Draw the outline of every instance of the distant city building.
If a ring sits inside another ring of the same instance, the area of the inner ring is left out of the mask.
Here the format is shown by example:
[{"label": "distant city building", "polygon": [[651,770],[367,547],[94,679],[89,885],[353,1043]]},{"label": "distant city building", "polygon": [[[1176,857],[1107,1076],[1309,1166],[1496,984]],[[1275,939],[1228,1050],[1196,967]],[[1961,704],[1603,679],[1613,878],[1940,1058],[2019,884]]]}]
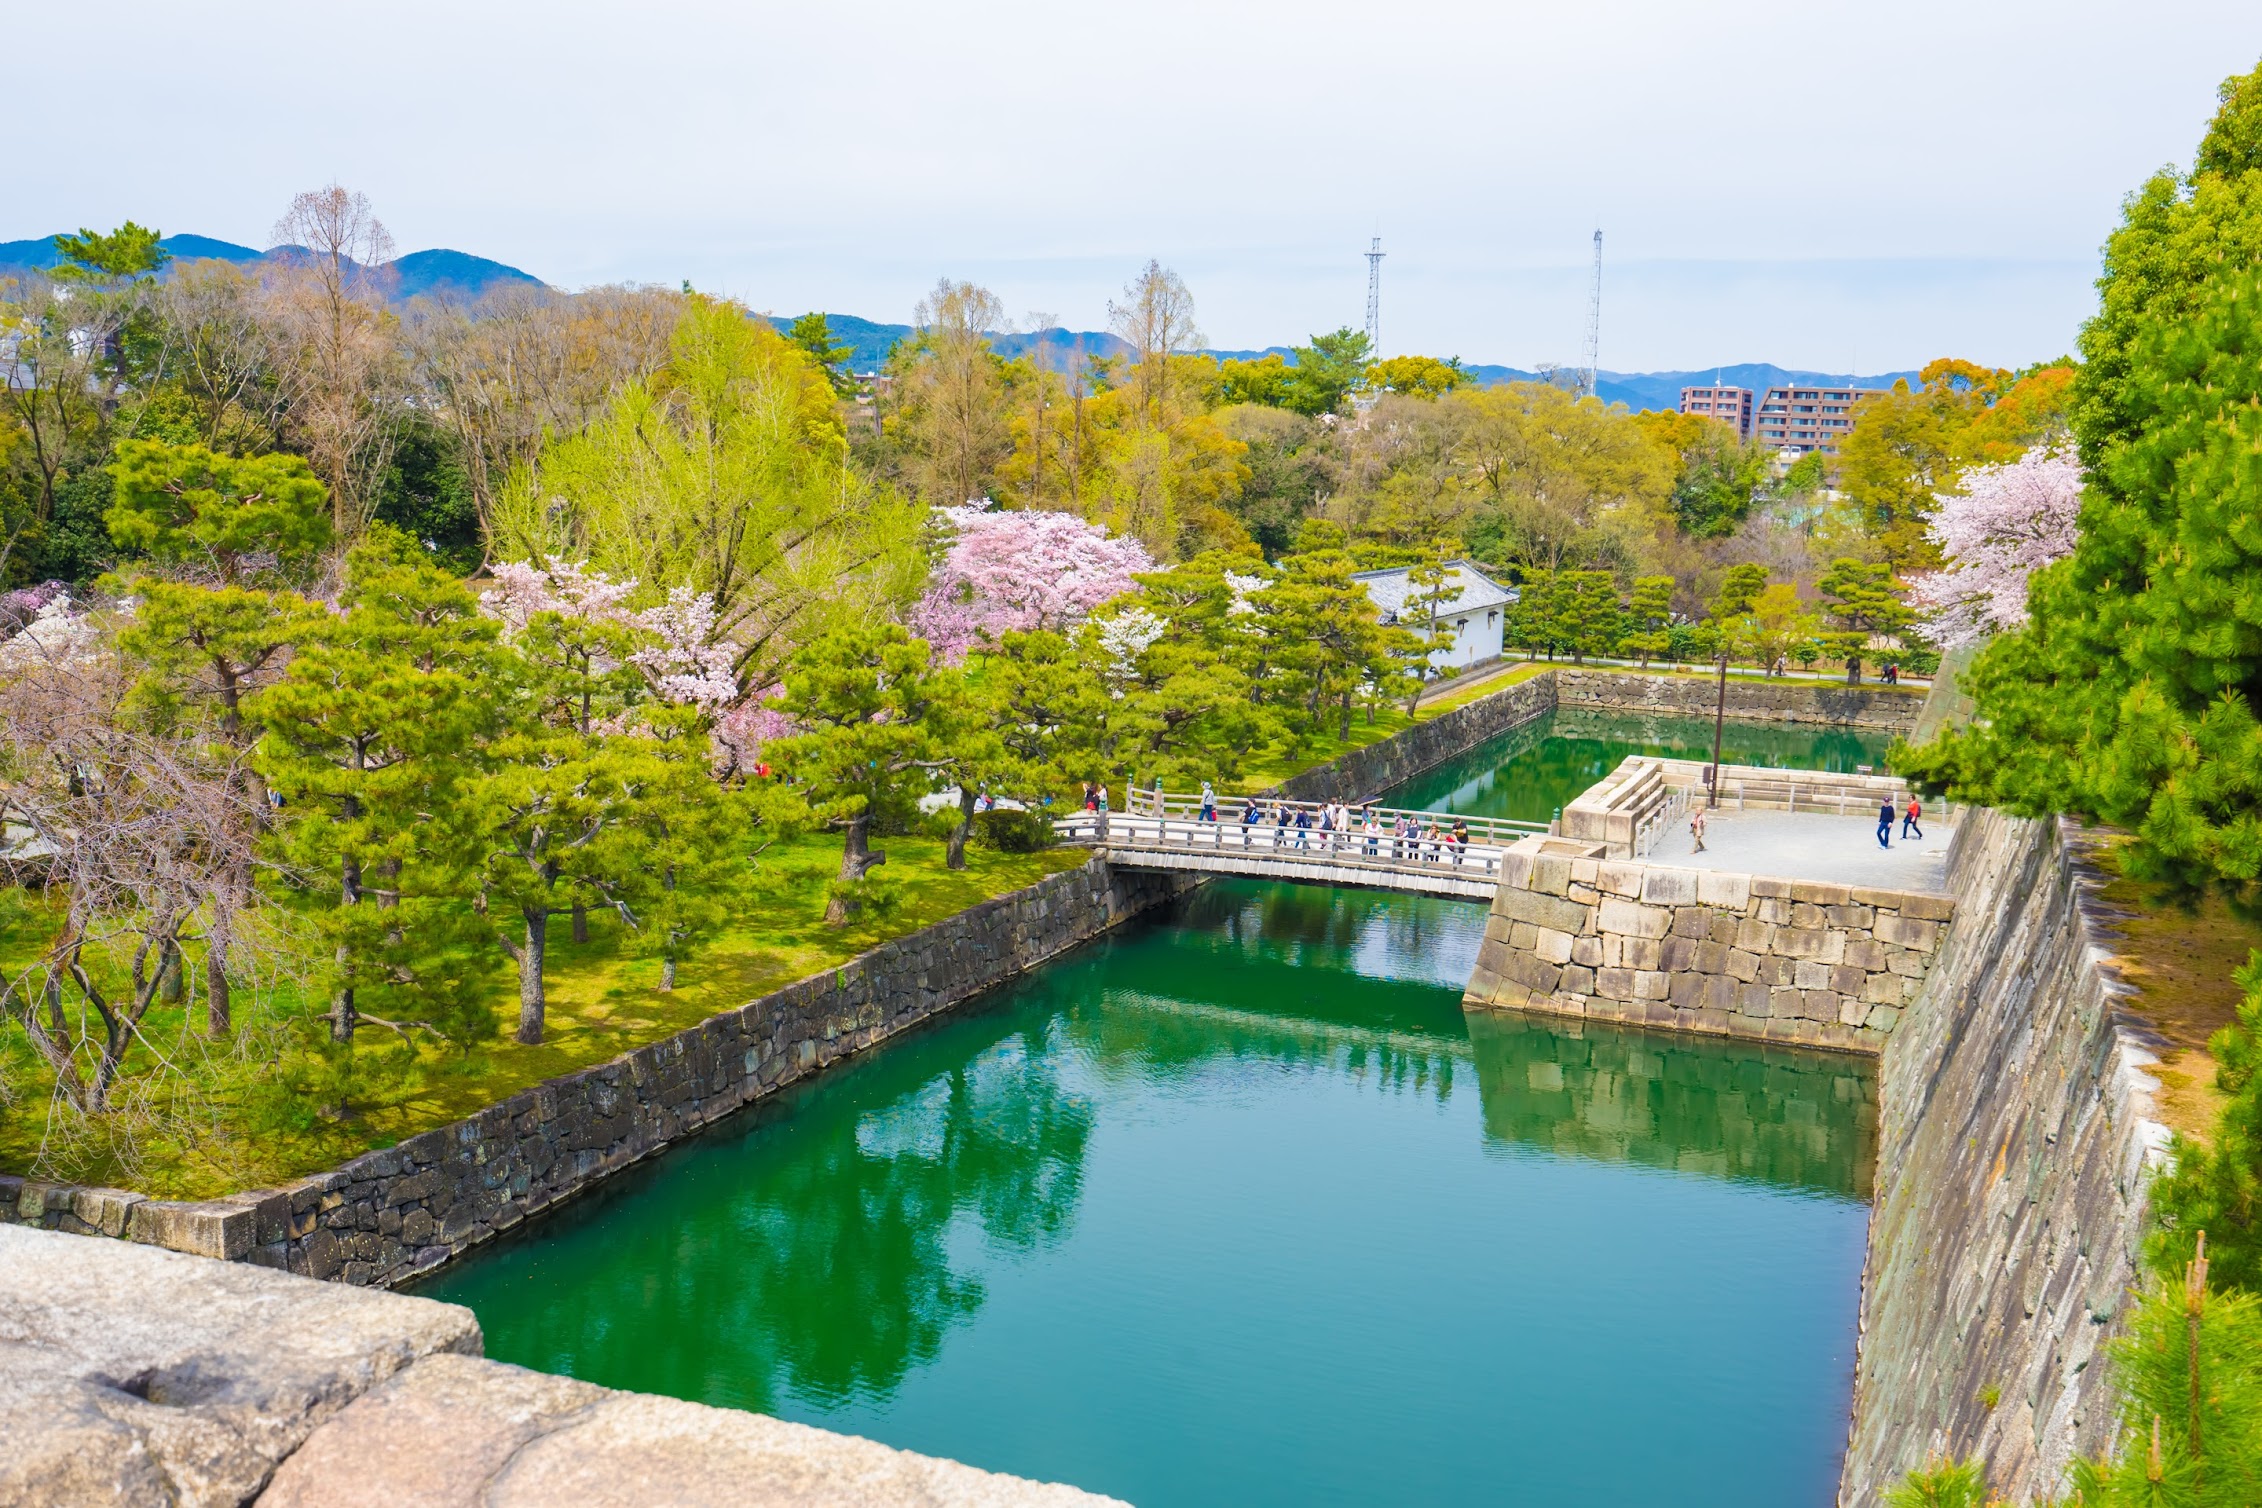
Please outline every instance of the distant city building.
[{"label": "distant city building", "polygon": [[1752,437],[1754,414],[1754,395],[1751,389],[1738,386],[1712,386],[1708,387],[1685,387],[1681,390],[1680,413],[1707,416],[1728,424],[1736,430],[1739,441],[1749,442]]},{"label": "distant city building", "polygon": [[[1443,670],[1463,667],[1500,657],[1503,649],[1505,610],[1520,598],[1516,589],[1495,583],[1469,560],[1449,562],[1445,588],[1458,589],[1459,595],[1436,607],[1436,630],[1453,635],[1453,643],[1432,652],[1430,663]],[[1427,615],[1420,607],[1408,608],[1408,600],[1422,592],[1410,580],[1409,568],[1356,572],[1352,579],[1363,585],[1375,601],[1384,624],[1400,623],[1424,633],[1430,629]]]},{"label": "distant city building", "polygon": [[1862,399],[1884,390],[1849,387],[1778,385],[1769,388],[1759,406],[1754,425],[1758,441],[1778,451],[1803,455],[1815,451],[1836,456],[1848,431],[1853,427],[1853,408]]}]

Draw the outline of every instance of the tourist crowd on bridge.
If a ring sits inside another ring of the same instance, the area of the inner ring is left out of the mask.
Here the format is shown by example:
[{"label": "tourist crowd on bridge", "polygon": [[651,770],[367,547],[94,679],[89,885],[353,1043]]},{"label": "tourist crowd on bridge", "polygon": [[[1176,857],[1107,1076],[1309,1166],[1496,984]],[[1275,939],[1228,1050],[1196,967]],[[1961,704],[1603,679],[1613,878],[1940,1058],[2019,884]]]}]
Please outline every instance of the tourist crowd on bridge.
[{"label": "tourist crowd on bridge", "polygon": [[[1339,802],[1308,804],[1251,796],[1242,798],[1237,820],[1223,819],[1213,784],[1203,782],[1195,822],[1238,828],[1244,849],[1265,845],[1276,850],[1319,851],[1386,860],[1462,864],[1472,841],[1466,819],[1401,811],[1389,812],[1370,803],[1355,805]],[[1162,789],[1142,793],[1136,786],[1126,789],[1126,814],[1166,819],[1169,815]],[[1104,822],[1110,807],[1105,786],[1085,786],[1084,809]]]}]

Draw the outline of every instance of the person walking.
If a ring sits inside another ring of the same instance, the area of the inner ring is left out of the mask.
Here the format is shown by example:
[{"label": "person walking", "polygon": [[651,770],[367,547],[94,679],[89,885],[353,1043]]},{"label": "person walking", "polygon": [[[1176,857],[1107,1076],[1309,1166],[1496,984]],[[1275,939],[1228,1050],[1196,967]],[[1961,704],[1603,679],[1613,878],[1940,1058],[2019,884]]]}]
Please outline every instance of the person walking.
[{"label": "person walking", "polygon": [[1465,860],[1470,840],[1469,830],[1465,820],[1457,818],[1453,825],[1452,840],[1455,845],[1454,861],[1457,866]]},{"label": "person walking", "polygon": [[1252,846],[1251,829],[1262,823],[1262,812],[1260,804],[1255,796],[1251,795],[1246,800],[1240,821],[1241,825],[1243,844],[1245,850]]},{"label": "person walking", "polygon": [[1206,778],[1201,784],[1199,821],[1215,824],[1218,819],[1215,793],[1211,781]]},{"label": "person walking", "polygon": [[1706,852],[1706,847],[1704,840],[1706,825],[1706,814],[1703,806],[1699,805],[1694,808],[1689,824],[1693,842],[1692,854]]},{"label": "person walking", "polygon": [[1880,808],[1877,832],[1877,838],[1881,849],[1889,849],[1893,823],[1896,815],[1893,803],[1889,798],[1883,801]]},{"label": "person walking", "polygon": [[1913,790],[1903,817],[1900,837],[1905,840],[1912,836],[1921,840],[1924,836],[1920,827],[1921,807],[1920,802]]}]

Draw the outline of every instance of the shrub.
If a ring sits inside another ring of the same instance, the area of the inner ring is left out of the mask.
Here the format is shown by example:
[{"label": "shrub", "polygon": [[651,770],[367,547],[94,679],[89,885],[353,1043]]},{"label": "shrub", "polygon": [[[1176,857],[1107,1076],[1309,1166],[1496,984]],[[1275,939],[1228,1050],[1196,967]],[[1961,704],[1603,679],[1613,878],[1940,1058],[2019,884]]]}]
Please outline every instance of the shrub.
[{"label": "shrub", "polygon": [[1034,811],[1004,808],[976,814],[971,840],[975,846],[998,852],[1020,854],[1039,852],[1054,845],[1056,837],[1050,817]]}]

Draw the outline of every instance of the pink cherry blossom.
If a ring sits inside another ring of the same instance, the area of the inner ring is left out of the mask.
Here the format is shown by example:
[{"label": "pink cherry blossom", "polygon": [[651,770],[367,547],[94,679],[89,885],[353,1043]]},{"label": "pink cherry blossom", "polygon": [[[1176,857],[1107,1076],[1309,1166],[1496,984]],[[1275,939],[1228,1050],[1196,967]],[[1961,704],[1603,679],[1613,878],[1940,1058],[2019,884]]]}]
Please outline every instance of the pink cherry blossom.
[{"label": "pink cherry blossom", "polygon": [[1943,648],[1965,647],[2027,622],[2027,581],[2032,572],[2072,553],[2084,473],[2066,441],[2036,447],[2012,463],[1971,468],[1962,474],[1960,492],[1942,495],[1929,531],[1948,562],[1946,569],[1912,579],[1910,601],[1928,616],[1932,634]]},{"label": "pink cherry blossom", "polygon": [[616,582],[601,572],[590,572],[579,562],[559,562],[545,569],[529,561],[502,563],[491,568],[496,587],[481,593],[479,602],[488,615],[502,621],[510,633],[521,631],[532,617],[541,612],[557,612],[568,617],[625,622],[623,605],[639,584],[633,577]]},{"label": "pink cherry blossom", "polygon": [[1066,629],[1082,621],[1094,608],[1135,588],[1134,574],[1155,569],[1155,561],[1135,539],[1109,537],[1105,530],[1072,514],[1035,510],[1001,511],[984,503],[937,510],[953,536],[949,551],[910,616],[910,629],[930,643],[939,662],[956,663],[980,640],[1015,630]]},{"label": "pink cherry blossom", "polygon": [[671,590],[667,603],[636,615],[635,622],[651,639],[628,657],[645,675],[655,694],[666,701],[714,710],[727,706],[739,697],[735,647],[717,638],[717,615],[712,597],[685,586]]}]

